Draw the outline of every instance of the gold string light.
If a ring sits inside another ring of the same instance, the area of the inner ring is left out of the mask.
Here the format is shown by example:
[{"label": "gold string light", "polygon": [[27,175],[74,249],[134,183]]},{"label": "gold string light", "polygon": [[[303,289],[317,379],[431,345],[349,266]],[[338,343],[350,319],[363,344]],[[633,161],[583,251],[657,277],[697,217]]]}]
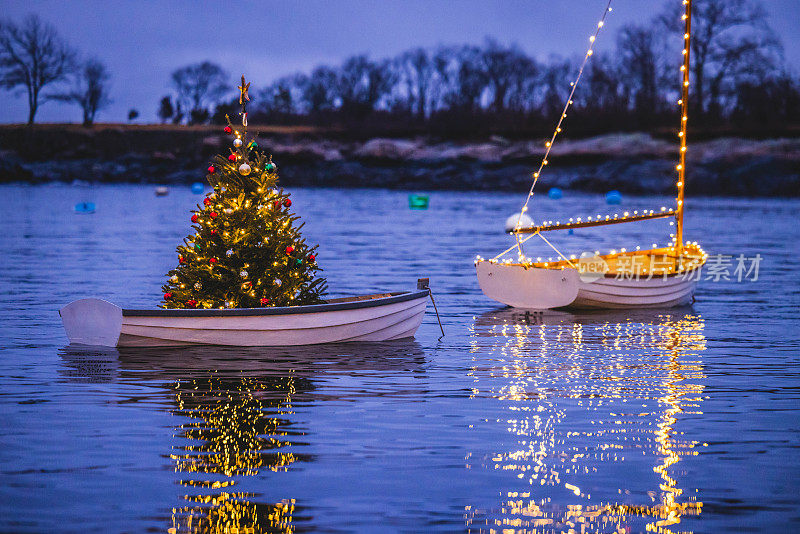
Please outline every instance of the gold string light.
[{"label": "gold string light", "polygon": [[679,162],[676,168],[678,172],[676,207],[676,230],[674,238],[674,242],[679,251],[683,248],[683,213],[687,143],[688,103],[689,92],[690,50],[691,16],[691,0],[683,0],[684,8],[682,19],[684,23],[683,46],[683,63],[680,69],[682,76],[681,98],[678,103],[681,107],[681,119],[679,137],[680,141]]},{"label": "gold string light", "polygon": [[[589,59],[593,54],[593,47],[601,29],[603,28],[607,14],[612,11],[611,4],[611,0],[608,0],[606,7],[594,33],[589,39],[590,43],[575,80],[569,84],[572,88],[566,103],[557,123],[556,127],[549,141],[545,143],[546,149],[538,170],[533,173],[533,181],[528,193],[526,200],[520,212],[515,228],[518,229],[523,215],[528,209],[529,203],[533,195],[533,191],[544,166],[548,164],[548,157],[557,136],[561,131],[561,125],[566,117],[569,106],[573,104],[573,98],[577,85],[581,78],[586,65]],[[519,255],[523,256],[520,239],[517,236],[517,246],[519,250]]]}]

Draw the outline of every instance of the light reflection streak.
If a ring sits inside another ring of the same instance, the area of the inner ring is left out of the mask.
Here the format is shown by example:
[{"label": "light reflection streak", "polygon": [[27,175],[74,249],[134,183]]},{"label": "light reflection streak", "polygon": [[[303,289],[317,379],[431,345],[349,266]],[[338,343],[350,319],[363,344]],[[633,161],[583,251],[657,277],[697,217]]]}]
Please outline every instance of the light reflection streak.
[{"label": "light reflection streak", "polygon": [[[507,418],[485,423],[498,425],[518,440],[515,449],[498,451],[477,461],[468,456],[469,468],[480,467],[508,473],[508,490],[497,508],[485,509],[466,505],[465,522],[470,532],[549,532],[560,531],[603,532],[649,531],[671,534],[685,518],[702,513],[702,503],[697,500],[698,489],[687,491],[679,485],[679,464],[685,456],[697,456],[700,443],[681,438],[680,421],[701,413],[703,368],[698,356],[705,348],[702,317],[692,314],[572,314],[552,312],[547,315],[504,310],[476,318],[470,345],[473,353],[473,397],[492,397],[503,403]],[[641,471],[647,465],[656,478]]]}]

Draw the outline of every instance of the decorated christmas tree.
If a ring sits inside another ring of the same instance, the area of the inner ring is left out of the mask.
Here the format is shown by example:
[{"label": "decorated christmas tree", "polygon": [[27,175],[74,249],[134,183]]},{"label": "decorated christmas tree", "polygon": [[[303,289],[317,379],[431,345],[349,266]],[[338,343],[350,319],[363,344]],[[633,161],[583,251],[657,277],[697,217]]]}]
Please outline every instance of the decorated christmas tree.
[{"label": "decorated christmas tree", "polygon": [[229,119],[224,131],[231,137],[232,145],[229,156],[217,155],[208,169],[207,179],[214,189],[193,212],[191,219],[195,233],[188,236],[178,248],[179,265],[169,272],[170,279],[163,287],[165,308],[244,308],[299,305],[320,303],[326,286],[325,279],[319,277],[315,254],[316,246],[307,245],[300,232],[303,224],[296,224],[299,218],[289,210],[292,204],[290,195],[277,186],[277,166],[259,148],[255,140],[247,136],[248,85],[243,75],[239,101],[241,105],[242,129],[234,128]]}]

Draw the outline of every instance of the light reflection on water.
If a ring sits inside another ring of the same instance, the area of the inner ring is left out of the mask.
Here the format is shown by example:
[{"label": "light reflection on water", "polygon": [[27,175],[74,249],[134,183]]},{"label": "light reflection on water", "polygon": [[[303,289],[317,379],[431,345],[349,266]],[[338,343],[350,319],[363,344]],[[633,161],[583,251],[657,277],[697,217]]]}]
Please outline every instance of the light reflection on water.
[{"label": "light reflection on water", "polygon": [[[702,351],[706,350],[703,318],[690,312],[587,315],[581,316],[555,312],[541,314],[504,310],[479,316],[474,325],[471,350],[475,355],[473,396],[490,396],[506,402],[507,418],[492,423],[506,426],[514,441],[512,448],[499,450],[491,458],[469,459],[476,467],[506,471],[510,484],[497,508],[482,509],[469,505],[465,508],[468,530],[509,529],[519,532],[546,532],[580,528],[580,532],[639,531],[674,532],[684,516],[700,515],[703,504],[697,499],[698,488],[681,487],[679,462],[687,455],[697,456],[701,442],[681,438],[681,420],[702,414],[703,378]],[[652,466],[652,474],[636,473],[623,464],[632,460]],[[607,480],[615,480],[614,486],[605,486]]]}]

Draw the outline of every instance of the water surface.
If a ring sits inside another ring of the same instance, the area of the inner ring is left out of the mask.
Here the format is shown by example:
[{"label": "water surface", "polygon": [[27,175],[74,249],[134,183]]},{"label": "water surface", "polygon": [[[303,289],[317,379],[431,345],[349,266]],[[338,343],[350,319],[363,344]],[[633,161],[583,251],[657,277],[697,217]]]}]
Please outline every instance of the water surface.
[{"label": "water surface", "polygon": [[[0,323],[3,329],[0,364],[0,531],[220,532],[387,531],[646,532],[794,531],[800,527],[800,400],[798,320],[800,277],[796,268],[799,202],[774,200],[688,199],[686,237],[700,242],[712,254],[763,256],[757,281],[735,279],[701,282],[693,307],[642,312],[552,313],[541,316],[503,308],[481,295],[471,262],[476,254],[490,256],[509,245],[501,223],[520,204],[520,195],[432,192],[428,211],[410,211],[405,193],[370,190],[298,189],[292,206],[304,217],[307,240],[321,244],[319,258],[334,295],[414,288],[417,277],[430,277],[447,336],[441,338],[431,309],[413,342],[295,348],[214,348],[107,350],[68,347],[56,310],[77,297],[98,296],[131,308],[156,305],[164,275],[176,262],[175,246],[190,229],[188,209],[201,198],[180,187],[157,199],[150,186],[1,186],[6,206],[0,279]],[[555,242],[567,252],[663,244],[670,229],[666,220],[558,235]],[[659,198],[626,199],[620,208],[605,206],[601,196],[568,195],[562,201],[536,200],[533,216],[554,219],[656,208],[670,201]],[[80,201],[96,202],[97,213],[79,216],[71,210]],[[530,256],[554,254],[537,245]]]}]

